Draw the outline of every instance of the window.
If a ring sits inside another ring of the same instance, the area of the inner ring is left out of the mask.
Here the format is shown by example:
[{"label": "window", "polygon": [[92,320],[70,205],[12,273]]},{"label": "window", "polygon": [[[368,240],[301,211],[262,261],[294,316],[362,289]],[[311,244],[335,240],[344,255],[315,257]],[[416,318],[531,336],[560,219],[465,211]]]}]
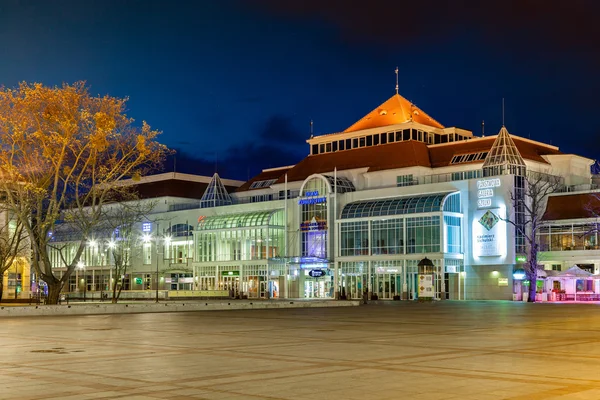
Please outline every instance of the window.
[{"label": "window", "polygon": [[373,138],[371,135],[366,137],[366,146],[373,146]]},{"label": "window", "polygon": [[399,131],[395,133],[395,141],[397,142],[402,141],[402,131]]},{"label": "window", "polygon": [[341,234],[340,237],[340,256],[349,256],[368,255],[369,242],[368,237],[368,221],[361,221],[359,222],[346,222],[341,224],[340,230]]},{"label": "window", "polygon": [[404,236],[402,219],[389,219],[385,220],[376,220],[372,222],[371,233],[372,231],[372,238],[371,242],[372,246],[372,254],[404,254],[404,249],[403,236]]},{"label": "window", "polygon": [[378,134],[373,136],[373,145],[379,145],[380,135]]},{"label": "window", "polygon": [[381,136],[381,144],[386,144],[387,142],[388,137],[388,133],[382,133]]},{"label": "window", "polygon": [[409,129],[404,129],[403,132],[403,141],[407,141],[410,140],[411,134],[411,130]]},{"label": "window", "polygon": [[576,283],[576,291],[579,292],[592,292],[594,291],[593,284],[593,280],[577,280]]},{"label": "window", "polygon": [[386,140],[390,143],[394,142],[395,134],[394,132],[389,132],[388,135],[388,140]]},{"label": "window", "polygon": [[416,140],[414,141],[418,140],[418,131],[416,130],[412,130],[412,140]]},{"label": "window", "polygon": [[318,146],[317,144],[313,144],[312,146],[312,150],[311,154],[318,154]]},{"label": "window", "polygon": [[268,179],[270,180],[265,180],[257,181],[253,182],[250,186],[250,189],[261,188],[269,187],[277,181],[277,179]]},{"label": "window", "polygon": [[406,224],[407,228],[406,231],[407,245],[406,252],[409,254],[417,253],[440,252],[440,220],[439,216],[432,216],[430,217],[424,217],[406,218]]},{"label": "window", "polygon": [[561,264],[552,264],[551,266],[551,270],[556,271],[561,271]]},{"label": "window", "polygon": [[334,152],[338,150],[338,142],[336,141],[332,143],[332,151]]},{"label": "window", "polygon": [[341,151],[345,150],[345,142],[344,140],[340,140],[339,143],[339,150]]},{"label": "window", "polygon": [[461,218],[453,216],[444,216],[444,221],[446,228],[446,252],[451,253],[462,253],[461,238],[462,238],[461,227]]},{"label": "window", "polygon": [[366,142],[365,137],[361,137],[359,140],[359,147],[365,147]]},{"label": "window", "polygon": [[410,186],[416,184],[416,182],[413,177],[413,174],[411,174],[407,175],[397,176],[397,187]]},{"label": "window", "polygon": [[352,139],[346,139],[345,142],[345,148],[346,150],[350,150],[352,147]]},{"label": "window", "polygon": [[324,153],[325,151],[325,146],[324,144],[320,144],[319,147],[319,153]]},{"label": "window", "polygon": [[326,143],[325,146],[325,151],[327,152],[331,152],[332,150],[332,143]]},{"label": "window", "polygon": [[424,141],[423,132],[424,131],[418,131],[418,141]]},{"label": "window", "polygon": [[455,164],[459,163],[477,161],[485,160],[487,156],[488,152],[478,152],[474,153],[470,153],[459,155],[455,155],[452,157],[451,164]]},{"label": "window", "polygon": [[353,140],[352,138],[352,148],[356,148],[360,147],[358,145],[359,141],[358,143],[358,138],[354,138]]},{"label": "window", "polygon": [[144,243],[143,246],[143,264],[146,265],[150,265],[152,262],[151,248],[152,249],[151,243]]}]

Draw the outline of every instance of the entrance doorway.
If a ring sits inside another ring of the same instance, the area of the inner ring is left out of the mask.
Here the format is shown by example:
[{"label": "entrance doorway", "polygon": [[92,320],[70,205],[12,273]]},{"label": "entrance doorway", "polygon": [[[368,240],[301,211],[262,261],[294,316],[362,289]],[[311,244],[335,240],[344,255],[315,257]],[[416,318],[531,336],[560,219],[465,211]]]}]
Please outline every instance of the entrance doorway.
[{"label": "entrance doorway", "polygon": [[363,280],[363,275],[342,275],[341,282],[342,287],[341,294],[342,296],[346,296],[347,299],[358,299],[362,298],[362,293],[364,289]]},{"label": "entrance doorway", "polygon": [[222,276],[221,286],[221,290],[226,290],[230,292],[230,297],[235,297],[239,295],[239,276],[224,276],[223,278]]},{"label": "entrance doorway", "polygon": [[375,280],[374,285],[374,290],[377,295],[379,299],[392,299],[396,296],[400,295],[402,288],[402,282],[400,274],[390,273],[379,273],[374,276]]},{"label": "entrance doorway", "polygon": [[329,276],[314,278],[307,278],[304,283],[304,298],[328,298],[332,296],[332,285],[331,280]]}]

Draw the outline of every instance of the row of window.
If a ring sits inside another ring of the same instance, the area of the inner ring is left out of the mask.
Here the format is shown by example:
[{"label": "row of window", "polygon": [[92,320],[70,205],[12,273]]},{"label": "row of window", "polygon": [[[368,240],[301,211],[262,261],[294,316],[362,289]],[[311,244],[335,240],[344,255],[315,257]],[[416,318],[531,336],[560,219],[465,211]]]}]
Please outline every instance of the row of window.
[{"label": "row of window", "polygon": [[438,144],[466,140],[470,137],[453,133],[447,134],[439,134],[431,132],[427,132],[415,129],[405,129],[400,131],[380,133],[371,135],[334,141],[326,143],[317,144],[313,144],[311,148],[311,154],[313,155],[373,146],[382,145],[389,143],[413,140],[423,142],[429,144]]},{"label": "row of window", "polygon": [[[369,254],[369,247],[372,255],[387,254],[407,254],[437,252],[441,251],[440,216],[429,216],[412,218],[371,221],[371,237],[369,237],[369,221],[343,222],[340,227],[340,256],[363,256]],[[446,222],[451,222],[458,225],[447,225],[447,229],[449,241],[447,251],[452,252],[461,252],[461,236],[460,217],[455,220]]]},{"label": "row of window", "polygon": [[458,155],[453,156],[452,161],[451,159],[451,164],[455,164],[467,162],[480,161],[484,160],[487,156],[488,152],[487,151],[485,152],[481,152],[473,153]]},{"label": "row of window", "polygon": [[268,179],[270,180],[266,180],[256,181],[251,184],[249,188],[251,189],[260,188],[270,187],[272,185],[278,180],[276,179]]}]

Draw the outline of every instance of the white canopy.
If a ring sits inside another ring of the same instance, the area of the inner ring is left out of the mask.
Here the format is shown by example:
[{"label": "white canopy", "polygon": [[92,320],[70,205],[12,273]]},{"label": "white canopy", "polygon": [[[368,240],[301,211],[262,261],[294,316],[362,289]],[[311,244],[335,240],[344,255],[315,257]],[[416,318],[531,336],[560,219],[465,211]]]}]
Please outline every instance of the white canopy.
[{"label": "white canopy", "polygon": [[593,276],[593,274],[589,272],[582,269],[576,265],[575,265],[565,271],[563,271],[557,276],[559,277],[572,278],[588,278]]}]

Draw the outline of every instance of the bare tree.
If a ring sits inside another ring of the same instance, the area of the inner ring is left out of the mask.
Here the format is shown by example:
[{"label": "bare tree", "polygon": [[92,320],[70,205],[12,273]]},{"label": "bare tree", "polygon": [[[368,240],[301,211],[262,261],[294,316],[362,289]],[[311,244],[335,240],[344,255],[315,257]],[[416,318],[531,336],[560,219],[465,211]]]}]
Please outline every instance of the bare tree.
[{"label": "bare tree", "polygon": [[517,250],[524,249],[527,259],[524,268],[526,276],[530,283],[528,297],[528,302],[535,302],[539,245],[537,237],[540,227],[544,225],[543,218],[546,207],[548,196],[564,187],[564,181],[562,177],[538,172],[528,171],[527,177],[516,177],[514,190],[510,194],[513,207],[513,214],[505,220],[514,226],[517,239]]},{"label": "bare tree", "polygon": [[[79,83],[51,88],[36,84],[21,84],[17,89],[1,89],[0,96],[0,189],[6,198],[6,204],[20,221],[32,244],[32,265],[37,274],[48,286],[48,304],[57,304],[61,290],[75,269],[91,232],[101,219],[104,205],[116,191],[123,190],[117,183],[125,178],[142,176],[162,163],[168,149],[156,141],[159,132],[151,129],[144,121],[141,127],[134,127],[132,119],[125,115],[126,99],[119,99],[108,96],[92,97],[83,83]],[[65,262],[63,271],[52,266],[49,254],[50,234],[62,217],[67,222],[77,221],[80,237],[76,250]]]},{"label": "bare tree", "polygon": [[0,206],[0,301],[2,300],[3,292],[3,275],[12,268],[17,268],[22,263],[26,263],[28,259],[30,245],[27,237],[24,231],[23,226],[18,219],[11,218],[11,214],[4,206]]},{"label": "bare tree", "polygon": [[111,293],[112,303],[117,303],[121,293],[125,285],[125,278],[131,265],[132,259],[139,259],[144,256],[144,247],[150,244],[151,238],[149,234],[144,234],[141,229],[142,222],[155,222],[150,218],[150,214],[157,203],[153,201],[130,201],[123,203],[114,205],[108,208],[103,218],[103,227],[108,228],[103,230],[112,233],[107,245],[112,260],[114,276],[114,280],[111,284]]}]

